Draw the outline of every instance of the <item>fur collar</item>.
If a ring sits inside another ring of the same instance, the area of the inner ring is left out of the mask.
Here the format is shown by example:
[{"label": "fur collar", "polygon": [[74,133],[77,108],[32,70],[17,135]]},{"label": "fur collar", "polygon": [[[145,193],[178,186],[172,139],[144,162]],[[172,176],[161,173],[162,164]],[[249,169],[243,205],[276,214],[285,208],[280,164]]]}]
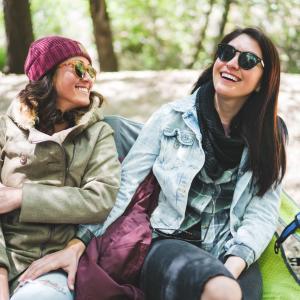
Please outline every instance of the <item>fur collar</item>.
[{"label": "fur collar", "polygon": [[[37,118],[36,110],[28,108],[25,104],[21,102],[18,97],[17,99],[13,100],[7,111],[7,115],[21,128],[25,130],[29,130],[34,128]],[[99,100],[96,98],[91,104],[88,108],[84,108],[78,109],[79,113],[75,121],[76,125],[80,125],[84,127],[90,124],[103,119],[103,115],[99,106]]]}]

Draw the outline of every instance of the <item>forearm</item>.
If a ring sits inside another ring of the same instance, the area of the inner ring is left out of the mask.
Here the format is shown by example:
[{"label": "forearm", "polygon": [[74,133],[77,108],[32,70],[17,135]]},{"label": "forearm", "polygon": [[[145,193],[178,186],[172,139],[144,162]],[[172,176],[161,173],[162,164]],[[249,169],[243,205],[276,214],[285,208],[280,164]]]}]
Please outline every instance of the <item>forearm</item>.
[{"label": "forearm", "polygon": [[[33,222],[77,224],[92,223],[100,223],[106,218],[114,203],[119,187],[118,179],[115,184],[95,181],[91,182],[84,188],[66,186],[62,187],[48,186],[40,184],[36,184],[28,183],[23,185],[23,200],[21,208],[20,221],[23,222]],[[41,203],[37,206],[35,203]],[[48,214],[50,210],[52,213]]]},{"label": "forearm", "polygon": [[9,300],[9,294],[8,277],[8,273],[6,269],[2,267],[0,267],[0,300]]},{"label": "forearm", "polygon": [[246,267],[247,266],[245,261],[241,258],[237,256],[229,256],[224,265],[232,274],[236,279],[239,277],[242,272]]}]

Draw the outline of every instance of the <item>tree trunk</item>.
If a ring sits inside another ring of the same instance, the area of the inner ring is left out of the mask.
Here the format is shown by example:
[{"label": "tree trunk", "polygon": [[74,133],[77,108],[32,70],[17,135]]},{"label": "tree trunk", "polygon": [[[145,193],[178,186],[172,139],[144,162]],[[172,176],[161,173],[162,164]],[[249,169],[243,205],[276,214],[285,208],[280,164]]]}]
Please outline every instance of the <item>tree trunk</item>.
[{"label": "tree trunk", "polygon": [[5,25],[6,34],[7,42],[7,62],[3,72],[9,73],[24,74],[24,64],[28,51],[29,47],[33,40],[33,32],[30,11],[30,6],[28,0],[3,0],[3,5]]},{"label": "tree trunk", "polygon": [[197,60],[198,56],[200,52],[203,47],[203,42],[205,39],[207,29],[209,20],[209,17],[212,11],[213,6],[215,2],[215,0],[210,0],[209,7],[208,11],[205,14],[205,22],[202,28],[197,41],[196,44],[196,49],[193,56],[191,62],[185,67],[189,69],[193,67]]},{"label": "tree trunk", "polygon": [[233,0],[225,0],[224,6],[224,10],[223,15],[219,29],[219,32],[216,38],[215,49],[217,44],[223,38],[226,24],[227,22],[230,9],[231,3],[232,5]]},{"label": "tree trunk", "polygon": [[118,65],[117,58],[114,52],[113,45],[112,34],[110,26],[110,22],[108,12],[107,12],[105,0],[90,0],[90,7],[91,15],[93,22],[94,33],[95,39],[101,71],[118,71]]}]

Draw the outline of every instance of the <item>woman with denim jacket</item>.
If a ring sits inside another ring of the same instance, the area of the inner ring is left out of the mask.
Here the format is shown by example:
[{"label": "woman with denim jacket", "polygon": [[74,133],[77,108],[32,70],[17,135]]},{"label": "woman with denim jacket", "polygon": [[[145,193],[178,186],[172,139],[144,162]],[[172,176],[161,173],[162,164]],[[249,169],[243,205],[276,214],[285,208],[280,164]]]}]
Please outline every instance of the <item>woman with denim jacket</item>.
[{"label": "woman with denim jacket", "polygon": [[256,262],[270,241],[276,228],[279,207],[280,185],[286,169],[285,141],[287,133],[284,123],[277,115],[277,106],[280,78],[280,64],[277,50],[270,40],[262,31],[253,28],[237,29],[226,35],[218,46],[213,63],[200,76],[194,87],[192,95],[185,98],[165,105],[155,113],[144,126],[136,142],[123,162],[121,177],[121,187],[114,207],[103,226],[85,227],[98,236],[124,212],[137,188],[151,170],[159,182],[161,189],[157,207],[152,214],[150,220],[153,231],[153,240],[151,248],[144,262],[141,272],[141,286],[147,299],[154,300],[162,299],[166,300],[185,299],[191,300],[222,299],[260,299],[262,290],[261,276]]}]

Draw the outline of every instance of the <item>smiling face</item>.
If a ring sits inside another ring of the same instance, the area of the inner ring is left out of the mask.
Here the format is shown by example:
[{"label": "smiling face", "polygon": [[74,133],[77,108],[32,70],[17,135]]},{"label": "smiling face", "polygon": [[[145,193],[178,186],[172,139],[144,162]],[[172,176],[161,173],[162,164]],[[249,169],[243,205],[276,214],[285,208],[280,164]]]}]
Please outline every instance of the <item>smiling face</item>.
[{"label": "smiling face", "polygon": [[[219,101],[226,100],[232,100],[236,101],[237,105],[242,106],[251,93],[257,88],[259,87],[260,82],[263,72],[263,68],[260,63],[248,70],[242,69],[238,64],[238,58],[239,54],[238,51],[230,61],[221,61],[218,57],[216,60],[213,67],[213,81],[216,93],[216,97]],[[260,58],[262,58],[262,52],[257,42],[252,38],[246,34],[242,34],[227,43],[240,51],[248,51],[254,53]]]},{"label": "smiling face", "polygon": [[86,73],[83,78],[79,78],[76,74],[73,65],[68,63],[80,60],[86,65],[90,64],[88,60],[84,57],[72,57],[61,64],[57,69],[55,73],[53,81],[55,89],[57,93],[56,107],[63,112],[68,111],[75,108],[88,106],[91,103],[89,98],[91,89],[93,85],[93,79]]}]

